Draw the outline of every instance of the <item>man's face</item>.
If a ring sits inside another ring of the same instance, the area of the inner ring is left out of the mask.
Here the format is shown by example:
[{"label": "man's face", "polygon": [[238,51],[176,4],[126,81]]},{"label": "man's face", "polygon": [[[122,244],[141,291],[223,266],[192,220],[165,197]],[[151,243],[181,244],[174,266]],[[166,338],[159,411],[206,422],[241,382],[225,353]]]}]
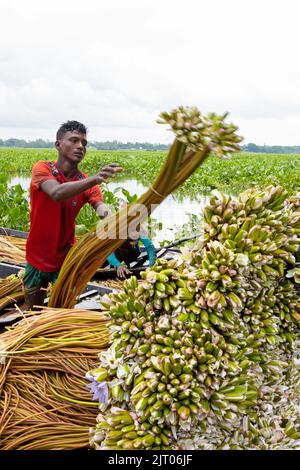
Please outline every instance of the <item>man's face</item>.
[{"label": "man's face", "polygon": [[83,158],[86,152],[87,141],[86,138],[86,134],[81,133],[76,131],[67,131],[64,135],[60,140],[56,141],[56,147],[59,153],[59,156],[75,164],[79,164]]}]

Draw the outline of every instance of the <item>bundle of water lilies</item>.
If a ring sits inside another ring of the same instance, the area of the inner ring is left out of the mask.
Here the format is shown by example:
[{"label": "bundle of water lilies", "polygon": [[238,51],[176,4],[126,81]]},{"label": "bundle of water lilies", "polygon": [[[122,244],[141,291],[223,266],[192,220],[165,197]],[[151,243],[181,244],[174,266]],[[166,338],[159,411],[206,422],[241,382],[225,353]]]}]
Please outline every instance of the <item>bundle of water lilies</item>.
[{"label": "bundle of water lilies", "polygon": [[26,240],[19,238],[7,236],[0,236],[0,261],[7,261],[17,263],[25,263],[25,248]]},{"label": "bundle of water lilies", "polygon": [[236,133],[237,127],[225,122],[227,114],[219,116],[213,113],[203,116],[197,108],[180,107],[168,113],[162,113],[159,122],[169,124],[176,137],[168,154],[166,161],[158,176],[145,194],[144,194],[133,204],[108,217],[91,232],[83,236],[77,244],[69,251],[53,289],[48,306],[71,308],[75,305],[76,299],[96,271],[105,261],[108,255],[115,251],[129,236],[127,228],[132,223],[138,219],[140,223],[147,219],[156,204],[160,204],[164,199],[187,179],[203,162],[211,152],[221,156],[229,154],[239,149],[239,143],[242,139]]},{"label": "bundle of water lilies", "polygon": [[236,200],[215,191],[204,213],[205,220],[203,236],[192,250],[184,249],[177,259],[169,260],[158,259],[155,265],[144,273],[144,282],[139,284],[134,276],[124,282],[123,291],[112,293],[102,299],[103,311],[111,316],[111,346],[107,351],[100,353],[100,366],[87,372],[94,401],[99,400],[99,413],[90,443],[98,449],[300,449],[299,352],[299,325],[300,321],[299,278],[296,257],[300,241],[300,193],[289,199],[283,188],[270,186],[263,191],[252,189],[242,193]]},{"label": "bundle of water lilies", "polygon": [[22,287],[22,278],[24,274],[24,270],[21,270],[18,275],[13,274],[7,277],[0,280],[0,310],[9,305],[17,302],[24,299],[24,295]]},{"label": "bundle of water lilies", "polygon": [[108,332],[104,315],[98,312],[80,310],[46,309],[39,312],[26,312],[22,320],[0,335],[0,449],[5,450],[68,450],[89,447],[89,430],[95,421],[97,414],[97,407],[86,388],[84,377],[87,369],[95,367],[99,352],[108,347]]}]

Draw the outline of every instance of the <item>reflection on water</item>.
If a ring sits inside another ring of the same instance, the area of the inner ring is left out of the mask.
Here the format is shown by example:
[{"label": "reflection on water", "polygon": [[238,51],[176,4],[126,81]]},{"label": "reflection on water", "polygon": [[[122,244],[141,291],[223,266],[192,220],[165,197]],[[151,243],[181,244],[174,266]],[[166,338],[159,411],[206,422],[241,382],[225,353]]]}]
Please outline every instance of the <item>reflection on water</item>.
[{"label": "reflection on water", "polygon": [[[188,214],[194,214],[198,215],[202,213],[202,209],[209,202],[209,194],[197,194],[197,200],[182,196],[179,198],[173,195],[168,196],[155,210],[152,217],[163,224],[162,230],[157,231],[154,240],[159,241],[166,240],[173,240],[175,231],[189,220]],[[126,179],[122,178],[108,183],[107,186],[110,191],[114,191],[119,187],[125,188],[131,195],[136,194],[139,196],[143,194],[148,188],[135,179]],[[19,184],[25,189],[29,189],[30,177],[22,176],[10,176],[8,184],[11,186]],[[120,192],[120,198],[122,196],[121,190]]]},{"label": "reflection on water", "polygon": [[26,176],[11,176],[13,177],[8,177],[8,184],[9,186],[13,186],[19,184],[21,185],[23,189],[29,189],[30,181],[30,177]]},{"label": "reflection on water", "polygon": [[[168,240],[173,240],[175,231],[189,220],[188,214],[201,214],[203,207],[209,202],[209,195],[199,195],[197,201],[193,200],[188,197],[180,198],[180,200],[173,195],[169,195],[155,210],[153,213],[153,218],[157,220],[157,222],[162,222],[163,225],[162,230],[158,231],[155,238],[157,241]],[[136,180],[132,179],[127,179],[120,182],[111,182],[107,185],[109,190],[113,191],[118,187],[122,186],[132,194],[142,195],[148,188]]]}]

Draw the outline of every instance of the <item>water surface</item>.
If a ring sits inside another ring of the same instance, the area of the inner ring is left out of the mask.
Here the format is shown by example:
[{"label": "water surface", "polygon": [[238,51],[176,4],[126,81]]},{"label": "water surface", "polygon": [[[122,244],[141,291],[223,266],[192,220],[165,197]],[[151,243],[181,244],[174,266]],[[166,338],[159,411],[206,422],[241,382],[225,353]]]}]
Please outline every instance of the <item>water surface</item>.
[{"label": "water surface", "polygon": [[[161,230],[157,231],[156,235],[153,239],[157,241],[168,240],[172,241],[174,238],[174,233],[189,220],[189,214],[195,214],[201,216],[203,207],[208,203],[210,197],[209,193],[205,194],[198,193],[197,199],[188,197],[188,195],[184,197],[180,196],[169,195],[155,210],[152,216],[157,222],[161,222],[163,226]],[[108,189],[112,192],[118,188],[122,187],[126,189],[131,195],[136,194],[139,196],[143,194],[148,188],[135,179],[122,179],[111,181],[107,184]],[[9,175],[8,185],[12,186],[18,184],[22,185],[22,188],[28,190],[30,183],[30,176]],[[118,195],[122,198],[122,192],[118,191]]]}]

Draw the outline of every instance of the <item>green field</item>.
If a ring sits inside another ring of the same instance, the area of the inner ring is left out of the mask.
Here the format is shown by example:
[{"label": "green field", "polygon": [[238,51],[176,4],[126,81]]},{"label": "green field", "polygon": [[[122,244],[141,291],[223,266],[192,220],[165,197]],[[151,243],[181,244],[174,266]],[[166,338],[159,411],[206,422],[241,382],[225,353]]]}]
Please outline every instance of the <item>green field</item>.
[{"label": "green field", "polygon": [[[264,187],[271,184],[284,186],[290,193],[296,191],[300,188],[300,155],[289,155],[246,153],[239,153],[226,160],[221,160],[212,155],[176,192],[176,199],[180,201],[185,197],[195,200],[202,195],[216,188],[228,193],[235,195],[252,186]],[[30,176],[32,165],[39,159],[56,160],[56,150],[46,149],[0,148],[0,226],[5,226],[22,230],[29,230],[29,216],[28,195],[20,186],[8,187],[7,182],[9,174]],[[117,180],[122,188],[122,179],[135,179],[147,186],[152,182],[164,161],[167,152],[155,151],[101,151],[89,150],[80,168],[89,174],[93,174],[109,162],[119,163],[124,169],[123,176]],[[85,225],[87,229],[95,225],[98,220],[94,212],[88,205],[81,210],[76,223]],[[118,207],[118,198],[105,187],[103,187],[104,196],[107,203]],[[187,235],[194,230],[193,217],[197,218],[200,214],[191,217]]]},{"label": "green field", "polygon": [[[281,184],[289,191],[299,190],[300,184],[300,155],[276,154],[239,153],[226,160],[222,160],[212,156],[197,170],[176,193],[196,197],[198,193],[209,191],[214,187],[228,192],[236,193],[255,185],[262,187],[271,184]],[[89,150],[81,166],[82,170],[90,174],[97,172],[101,167],[110,162],[120,163],[124,168],[124,178],[134,178],[148,185],[153,179],[164,161],[166,153],[159,151],[101,151]],[[14,172],[19,174],[24,173],[30,173],[33,164],[40,159],[56,160],[56,151],[49,149],[36,149],[0,148],[0,173]]]}]

